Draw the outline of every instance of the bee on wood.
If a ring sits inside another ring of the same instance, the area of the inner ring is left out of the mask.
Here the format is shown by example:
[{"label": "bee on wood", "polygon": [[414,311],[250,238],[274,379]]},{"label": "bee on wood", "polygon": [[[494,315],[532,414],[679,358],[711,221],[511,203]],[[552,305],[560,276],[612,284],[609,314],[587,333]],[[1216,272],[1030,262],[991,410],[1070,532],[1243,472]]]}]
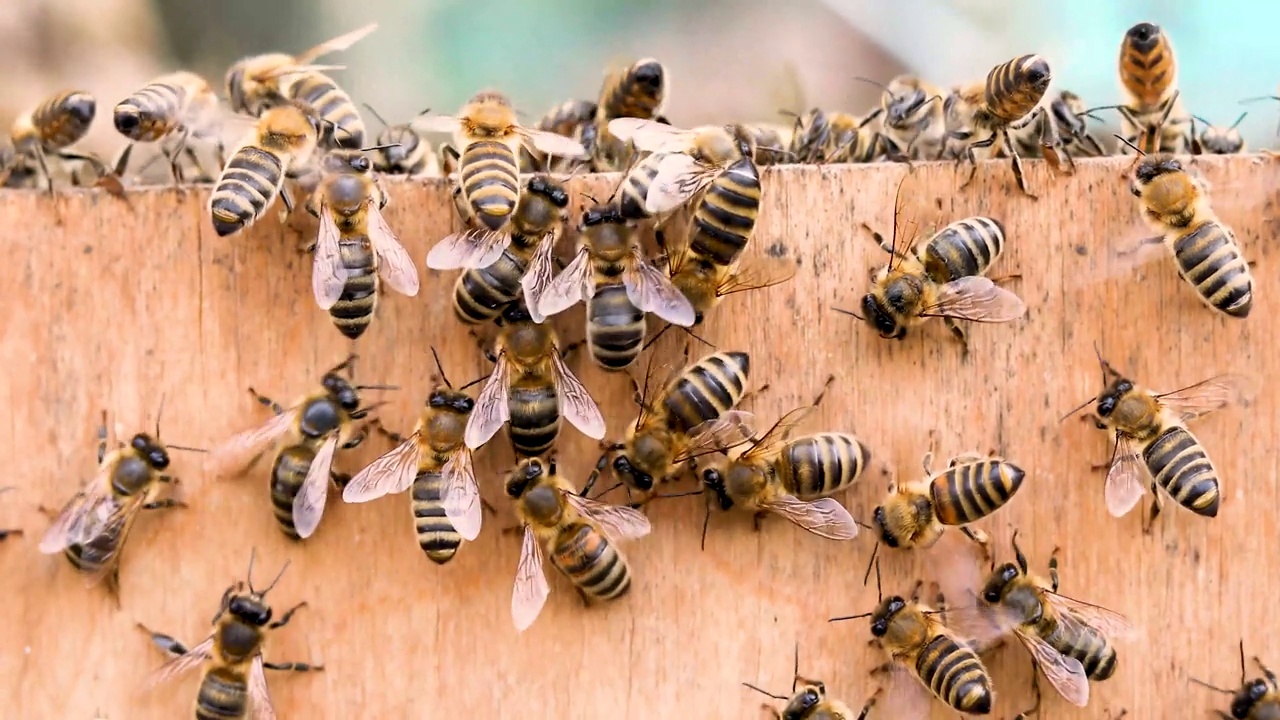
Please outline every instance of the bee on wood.
[{"label": "bee on wood", "polygon": [[391,175],[402,175],[414,177],[432,177],[441,175],[437,156],[428,140],[414,128],[412,122],[396,124],[390,124],[370,105],[364,104],[365,108],[383,127],[375,139],[374,169],[379,173]]},{"label": "bee on wood", "polygon": [[881,151],[890,161],[929,160],[938,158],[946,130],[942,90],[916,76],[907,74],[893,78],[886,86],[866,78],[857,78],[882,89],[880,124]]},{"label": "bee on wood", "polygon": [[667,72],[660,62],[651,58],[643,58],[624,68],[616,68],[608,72],[602,85],[597,104],[594,127],[595,139],[592,157],[596,172],[621,171],[630,164],[635,149],[628,144],[629,138],[615,134],[610,124],[614,119],[625,118],[646,121],[659,119],[667,90]]},{"label": "bee on wood", "polygon": [[82,185],[81,176],[71,167],[71,163],[88,163],[100,178],[99,184],[118,196],[123,193],[118,171],[114,173],[97,156],[73,152],[69,148],[87,135],[96,113],[96,99],[86,91],[61,91],[43,100],[32,109],[17,116],[10,129],[11,150],[6,153],[0,168],[4,172],[4,187],[34,187],[36,182],[43,180],[49,193],[53,192],[53,170],[58,169],[68,173],[74,185]]},{"label": "bee on wood", "polygon": [[1251,679],[1247,678],[1243,638],[1240,642],[1240,664],[1241,674],[1240,687],[1236,690],[1222,688],[1191,677],[1192,682],[1220,693],[1232,696],[1229,715],[1219,710],[1213,714],[1224,720],[1270,720],[1280,716],[1280,684],[1275,673],[1256,656],[1252,659],[1258,667],[1262,677]]},{"label": "bee on wood", "polygon": [[[1101,156],[1105,153],[1094,137],[1088,132],[1086,118],[1094,117],[1077,95],[1063,89],[1050,99],[1045,112],[1033,113],[1010,127],[1010,137],[1018,153],[1025,157],[1044,157],[1056,171],[1062,169],[1064,158],[1068,174],[1075,173],[1074,157],[1078,155],[1093,157]],[[1008,155],[1002,151],[1001,156]]]},{"label": "bee on wood", "polygon": [[753,139],[747,134],[735,131],[733,126],[704,126],[692,129],[683,129],[654,121],[631,118],[620,118],[610,122],[609,127],[613,134],[632,143],[637,151],[652,154],[650,158],[657,157],[651,164],[632,168],[628,174],[652,173],[652,177],[643,179],[648,188],[644,198],[644,211],[649,216],[668,213],[690,201],[731,168],[740,166],[743,161],[750,163],[754,154]]},{"label": "bee on wood", "polygon": [[861,116],[843,112],[830,112],[815,108],[803,115],[797,116],[788,152],[795,162],[809,164],[846,163],[872,162],[886,153],[883,133],[883,109],[878,107]]},{"label": "bee on wood", "polygon": [[1119,73],[1121,87],[1128,100],[1124,105],[1110,107],[1121,114],[1121,134],[1125,141],[1118,150],[1126,155],[1134,145],[1145,153],[1187,154],[1192,137],[1191,117],[1186,111],[1177,88],[1177,70],[1174,50],[1168,35],[1157,24],[1143,22],[1135,25],[1126,32],[1120,48]]},{"label": "bee on wood", "polygon": [[568,137],[580,143],[586,151],[588,158],[567,159],[555,157],[531,148],[527,144],[521,147],[520,168],[522,173],[533,173],[542,170],[554,173],[566,173],[575,172],[582,168],[589,169],[596,149],[597,130],[595,120],[598,106],[596,102],[581,100],[568,100],[553,107],[536,122],[535,129]]},{"label": "bee on wood", "polygon": [[781,713],[773,705],[766,703],[761,707],[776,720],[864,720],[875,705],[878,698],[874,697],[867,702],[856,717],[850,707],[842,701],[830,698],[825,685],[822,681],[803,677],[799,673],[799,652],[797,643],[795,664],[791,696],[776,695],[749,683],[742,683],[748,688],[775,700],[787,702]]},{"label": "bee on wood", "polygon": [[[1241,123],[1248,113],[1244,112],[1228,127],[1224,128],[1216,126],[1199,116],[1192,116],[1190,135],[1191,135],[1190,152],[1194,155],[1206,154],[1225,155],[1241,154],[1246,152],[1246,143],[1238,128]],[[1198,120],[1203,127],[1197,132],[1195,124]]]},{"label": "bee on wood", "polygon": [[220,164],[225,161],[223,144],[219,134],[219,102],[216,93],[202,76],[188,71],[179,71],[158,77],[116,105],[113,111],[113,122],[116,129],[133,143],[161,143],[161,155],[170,163],[174,184],[185,181],[180,160],[184,153],[201,177],[209,176],[201,165],[199,158],[188,143],[193,137],[214,142]]}]

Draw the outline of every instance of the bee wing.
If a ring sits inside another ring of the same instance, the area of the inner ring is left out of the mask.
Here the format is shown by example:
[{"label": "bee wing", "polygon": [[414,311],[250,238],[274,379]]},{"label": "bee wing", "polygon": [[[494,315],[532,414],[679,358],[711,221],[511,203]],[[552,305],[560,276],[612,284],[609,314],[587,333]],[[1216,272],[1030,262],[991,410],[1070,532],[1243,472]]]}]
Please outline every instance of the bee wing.
[{"label": "bee wing", "polygon": [[451,134],[455,133],[459,128],[459,119],[453,116],[443,115],[420,115],[410,123],[412,128],[421,132],[427,132]]},{"label": "bee wing", "polygon": [[606,423],[598,406],[582,383],[565,364],[557,348],[551,355],[553,371],[562,414],[571,423],[586,436],[599,441],[605,437]]},{"label": "bee wing", "polygon": [[313,459],[302,485],[293,501],[292,516],[298,536],[304,539],[310,537],[318,526],[324,511],[331,479],[330,472],[338,444],[338,433],[334,432],[325,441]]},{"label": "bee wing", "polygon": [[275,416],[260,426],[234,435],[210,451],[211,459],[217,469],[215,475],[221,477],[244,469],[272,443],[288,432],[294,419],[294,408]]},{"label": "bee wing", "polygon": [[542,153],[576,159],[584,159],[588,157],[587,151],[579,141],[559,134],[528,128],[520,128],[519,132],[525,141]]},{"label": "bee wing", "polygon": [[417,432],[395,448],[379,457],[355,475],[348,483],[343,491],[343,501],[349,503],[361,503],[371,501],[389,494],[396,494],[406,491],[412,483],[416,475],[420,450]]},{"label": "bee wing", "polygon": [[754,442],[751,447],[744,452],[741,459],[745,461],[753,458],[768,456],[780,450],[786,443],[791,433],[797,425],[805,419],[813,410],[813,406],[805,406],[791,410],[781,418],[759,439]]},{"label": "bee wing", "polygon": [[728,274],[716,290],[717,297],[723,297],[731,294],[770,287],[784,283],[792,279],[796,275],[795,267],[785,262],[777,262],[763,263],[758,261],[745,268]]},{"label": "bee wing", "polygon": [[327,311],[335,305],[340,298],[348,278],[349,272],[342,260],[340,250],[340,231],[325,202],[321,201],[319,210],[320,222],[314,253],[312,287],[315,300],[320,308]]},{"label": "bee wing", "polygon": [[96,585],[114,574],[119,566],[122,553],[133,525],[143,505],[143,497],[140,493],[128,498],[124,503],[111,502],[110,506],[114,509],[104,522],[90,526],[86,524],[83,538],[74,540],[77,544],[85,544],[107,537],[115,539],[101,544],[109,550],[100,551],[98,568],[87,576],[84,581],[86,588]]},{"label": "bee wing", "polygon": [[848,511],[832,498],[822,498],[812,501],[804,501],[787,494],[781,494],[760,504],[763,509],[775,513],[818,536],[834,540],[851,540],[858,535],[858,526]]},{"label": "bee wing", "polygon": [[648,119],[626,117],[613,119],[608,124],[608,132],[624,143],[632,142],[637,150],[644,152],[678,152],[688,148],[694,136],[693,132]]},{"label": "bee wing", "polygon": [[1144,481],[1144,469],[1139,458],[1139,449],[1131,439],[1123,435],[1117,435],[1112,458],[1104,486],[1104,498],[1109,513],[1114,517],[1121,517],[1128,513],[1141,499],[1146,492]]},{"label": "bee wing", "polygon": [[1061,618],[1060,622],[1078,627],[1085,626],[1100,632],[1109,639],[1129,637],[1137,633],[1136,627],[1126,616],[1101,606],[1078,600],[1047,590],[1043,592],[1047,601],[1057,609]]},{"label": "bee wing", "polygon": [[251,720],[276,720],[276,714],[269,695],[265,671],[263,655],[259,652],[253,660],[248,679],[248,694],[251,716]]},{"label": "bee wing", "polygon": [[1087,675],[1081,663],[1074,658],[1063,655],[1036,635],[1021,628],[1017,628],[1015,634],[1034,659],[1043,675],[1064,699],[1080,708],[1088,704],[1090,690]]},{"label": "bee wing", "polygon": [[453,453],[442,469],[443,485],[442,501],[445,513],[457,532],[468,542],[478,538],[482,523],[482,512],[480,491],[474,474],[471,451],[464,446]]},{"label": "bee wing", "polygon": [[546,317],[542,312],[540,304],[541,298],[551,284],[553,277],[553,262],[556,233],[545,233],[539,242],[531,258],[521,282],[526,306],[533,322],[542,323]]},{"label": "bee wing", "polygon": [[617,506],[593,500],[571,492],[565,492],[564,497],[575,510],[600,525],[605,534],[614,539],[623,540],[634,540],[648,535],[651,531],[650,520],[641,512],[629,507]]},{"label": "bee wing", "polygon": [[386,221],[376,203],[370,200],[367,208],[370,241],[379,261],[378,272],[382,279],[394,290],[410,297],[416,296],[420,287],[420,280],[415,263]]},{"label": "bee wing", "polygon": [[215,639],[211,635],[199,644],[191,648],[185,653],[171,659],[148,675],[145,685],[151,687],[167,682],[195,669],[211,658]]},{"label": "bee wing", "polygon": [[624,276],[624,283],[628,298],[637,308],[645,312],[649,312],[675,325],[686,327],[692,326],[696,317],[694,309],[689,301],[679,289],[675,287],[667,276],[652,265],[645,259],[643,249],[638,246],[633,248],[631,258]]},{"label": "bee wing", "polygon": [[472,230],[468,230],[446,236],[429,251],[426,258],[426,264],[428,268],[440,270],[487,267],[497,261],[510,244],[511,236],[507,233]]},{"label": "bee wing", "polygon": [[509,418],[508,396],[510,367],[504,352],[500,354],[493,370],[477,398],[475,406],[468,419],[464,434],[465,445],[472,450],[480,447],[490,439]]},{"label": "bee wing", "polygon": [[335,52],[345,50],[377,29],[378,25],[375,21],[357,29],[321,43],[297,55],[295,59],[299,63],[309,63],[325,55]]},{"label": "bee wing", "polygon": [[936,303],[921,313],[921,317],[946,317],[976,322],[995,323],[1012,321],[1026,314],[1026,305],[1017,295],[997,285],[991,279],[981,276],[969,276],[956,279],[941,286]]},{"label": "bee wing", "polygon": [[1260,389],[1260,382],[1254,377],[1241,374],[1222,374],[1182,389],[1157,395],[1157,399],[1163,407],[1181,416],[1182,421],[1188,421],[1207,414],[1230,405],[1246,403],[1256,397]]},{"label": "bee wing", "polygon": [[259,81],[276,80],[292,75],[305,73],[330,71],[347,69],[343,65],[330,65],[296,62],[288,64],[277,66],[263,71],[255,75],[254,79]]},{"label": "bee wing", "polygon": [[91,537],[85,529],[100,527],[115,511],[115,501],[110,492],[107,476],[111,463],[102,463],[95,472],[95,476],[67,501],[42,538],[38,548],[42,554],[55,554],[61,552],[69,545],[83,542]]},{"label": "bee wing", "polygon": [[696,426],[690,431],[687,446],[673,461],[680,462],[703,451],[735,447],[751,439],[754,434],[753,426],[755,419],[753,413],[737,410],[729,410],[716,419],[707,421]]},{"label": "bee wing", "polygon": [[545,318],[553,316],[592,296],[594,289],[592,281],[592,268],[588,251],[585,247],[580,249],[572,261],[553,279],[546,285],[538,300],[538,312]]},{"label": "bee wing", "polygon": [[520,558],[513,590],[511,610],[513,622],[518,632],[522,632],[529,627],[540,613],[549,594],[550,589],[543,570],[542,550],[531,527],[526,525],[524,529]]},{"label": "bee wing", "polygon": [[669,153],[664,156],[652,181],[645,202],[645,210],[651,214],[663,214],[676,209],[705,188],[716,176],[720,170],[704,165],[685,153]]}]

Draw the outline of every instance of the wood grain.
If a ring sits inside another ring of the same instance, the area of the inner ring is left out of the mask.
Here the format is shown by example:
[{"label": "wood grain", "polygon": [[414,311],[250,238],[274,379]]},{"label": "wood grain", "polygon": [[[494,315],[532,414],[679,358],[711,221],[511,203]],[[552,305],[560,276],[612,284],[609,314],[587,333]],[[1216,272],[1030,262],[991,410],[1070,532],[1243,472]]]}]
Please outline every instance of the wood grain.
[{"label": "wood grain", "polygon": [[[753,718],[764,698],[740,686],[744,680],[786,693],[798,642],[801,674],[819,678],[856,709],[876,687],[866,672],[882,661],[863,622],[827,624],[828,617],[872,610],[877,590],[861,580],[875,540],[869,532],[849,543],[825,541],[771,518],[754,534],[749,517],[713,515],[705,551],[698,548],[704,505],[698,497],[655,503],[653,535],[626,547],[637,579],[628,599],[588,610],[553,570],[551,599],[533,628],[517,636],[508,613],[519,542],[498,530],[513,522],[500,482],[511,452],[495,443],[477,461],[482,490],[500,511],[450,565],[436,568],[417,548],[404,495],[348,507],[333,499],[318,534],[303,544],[288,542],[274,526],[263,474],[221,482],[202,472],[202,457],[175,452],[174,468],[191,508],[148,515],[137,524],[122,568],[123,610],[36,544],[48,522],[36,506],[59,507],[92,470],[97,417],[104,407],[127,433],[152,427],[162,394],[164,439],[204,447],[267,417],[244,390],[248,385],[285,402],[306,392],[351,349],[309,295],[309,260],[295,249],[316,230],[311,217],[267,218],[243,237],[218,239],[204,214],[209,189],[137,191],[127,205],[98,193],[0,194],[0,239],[9,255],[0,272],[11,306],[0,316],[5,374],[0,396],[11,411],[3,451],[14,458],[13,491],[0,496],[0,526],[27,530],[0,545],[0,573],[10,590],[0,610],[0,690],[15,718],[169,718],[190,712],[195,678],[146,694],[137,687],[163,658],[133,625],[139,621],[193,643],[204,635],[223,588],[242,575],[253,547],[262,577],[292,562],[272,599],[277,607],[310,602],[268,649],[276,660],[323,661],[321,675],[274,674],[271,686],[281,717]],[[1280,260],[1273,241],[1275,164],[1248,157],[1200,160],[1194,169],[1213,184],[1216,208],[1256,263],[1256,308],[1245,322],[1223,320],[1202,307],[1158,249],[1141,265],[1115,254],[1145,236],[1119,159],[1081,162],[1075,177],[1053,177],[1040,161],[1027,163],[1036,202],[1015,192],[1007,165],[986,163],[967,189],[952,164],[921,164],[907,180],[908,214],[922,230],[979,212],[1003,221],[1009,246],[992,275],[1021,274],[1011,285],[1031,308],[1022,322],[972,327],[969,360],[938,322],[900,342],[886,341],[831,306],[856,307],[870,267],[885,257],[856,227],[891,228],[894,193],[907,168],[888,166],[771,168],[752,256],[781,255],[799,266],[794,283],[729,298],[699,333],[720,348],[751,350],[753,385],[771,384],[751,408],[767,422],[810,400],[831,372],[837,381],[805,430],[853,431],[872,448],[874,467],[843,500],[865,522],[886,489],[880,466],[914,478],[933,432],[939,457],[995,448],[1028,471],[1027,484],[1005,509],[982,523],[1005,560],[1013,527],[1037,570],[1061,546],[1063,592],[1128,613],[1145,633],[1120,647],[1120,670],[1095,688],[1089,709],[1072,709],[1045,688],[1045,717],[1092,718],[1127,707],[1131,717],[1195,717],[1228,701],[1187,681],[1192,676],[1236,687],[1238,638],[1264,658],[1280,570],[1273,557],[1277,527],[1277,384],[1268,382],[1252,408],[1222,411],[1193,425],[1225,478],[1222,513],[1210,522],[1168,505],[1152,536],[1142,535],[1139,511],[1116,521],[1103,508],[1102,475],[1089,469],[1109,456],[1104,433],[1060,415],[1100,390],[1093,344],[1141,383],[1172,390],[1229,369],[1274,378]],[[455,383],[480,377],[489,367],[450,309],[454,273],[427,272],[419,298],[386,295],[376,323],[359,343],[358,379],[400,385],[381,414],[393,428],[410,428],[431,385],[433,345]],[[388,219],[418,261],[455,222],[442,181],[393,183]],[[989,660],[999,697],[992,717],[1010,717],[1030,703],[1026,652],[1011,641]],[[616,438],[636,413],[627,379],[597,371],[583,352],[570,363],[601,403]],[[955,562],[882,549],[885,592],[907,593],[915,579]],[[566,425],[559,448],[562,464],[581,482],[598,455],[597,446]],[[679,362],[686,337],[674,331],[654,346],[655,368]],[[567,341],[583,337],[580,305],[553,321]],[[388,446],[377,438],[339,462],[355,471]],[[607,196],[617,177],[584,177],[574,186]]]}]

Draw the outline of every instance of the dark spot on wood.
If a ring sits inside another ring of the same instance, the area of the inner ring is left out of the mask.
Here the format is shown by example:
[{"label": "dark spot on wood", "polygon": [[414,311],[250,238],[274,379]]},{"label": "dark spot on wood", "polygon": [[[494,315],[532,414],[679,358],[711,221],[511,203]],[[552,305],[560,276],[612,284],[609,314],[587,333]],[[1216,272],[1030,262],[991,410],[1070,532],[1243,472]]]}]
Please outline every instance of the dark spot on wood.
[{"label": "dark spot on wood", "polygon": [[784,243],[780,241],[776,241],[767,248],[767,254],[775,258],[785,257],[788,253],[788,249]]},{"label": "dark spot on wood", "polygon": [[1087,256],[1088,252],[1088,249],[1084,244],[1074,246],[1075,253],[1080,256]]},{"label": "dark spot on wood", "polygon": [[94,248],[90,245],[85,245],[83,249],[83,253],[87,255],[92,253]]}]

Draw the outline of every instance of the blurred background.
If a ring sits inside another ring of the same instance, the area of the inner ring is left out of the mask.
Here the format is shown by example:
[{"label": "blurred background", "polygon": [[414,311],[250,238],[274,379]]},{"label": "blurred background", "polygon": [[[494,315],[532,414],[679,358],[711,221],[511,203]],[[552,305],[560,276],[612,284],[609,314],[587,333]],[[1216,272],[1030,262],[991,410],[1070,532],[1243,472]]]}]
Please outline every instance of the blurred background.
[{"label": "blurred background", "polygon": [[[606,66],[651,55],[665,62],[672,76],[667,115],[680,126],[710,121],[778,119],[778,109],[800,110],[809,106],[861,112],[878,100],[878,90],[853,78],[862,75],[882,81],[911,70],[945,86],[983,78],[991,66],[1020,54],[1036,51],[1051,60],[1056,86],[1074,90],[1092,107],[1121,101],[1115,70],[1119,43],[1126,28],[1147,19],[1169,31],[1179,54],[1179,84],[1192,111],[1219,125],[1230,125],[1243,109],[1240,99],[1275,93],[1280,70],[1280,45],[1270,40],[1278,6],[1237,0],[1076,0],[1070,3],[1011,0],[490,0],[480,3],[433,0],[3,0],[0,15],[0,122],[6,122],[56,89],[88,89],[99,98],[99,121],[84,149],[107,153],[124,144],[105,119],[111,107],[154,76],[181,67],[204,73],[221,92],[225,68],[238,57],[268,51],[298,52],[372,20],[380,29],[351,49],[322,61],[348,66],[333,75],[357,99],[396,122],[427,108],[452,112],[479,88],[494,87],[507,93],[531,122],[552,105],[572,97],[595,98]],[[1252,147],[1272,145],[1280,110],[1277,102],[1258,102],[1242,126]]]}]

